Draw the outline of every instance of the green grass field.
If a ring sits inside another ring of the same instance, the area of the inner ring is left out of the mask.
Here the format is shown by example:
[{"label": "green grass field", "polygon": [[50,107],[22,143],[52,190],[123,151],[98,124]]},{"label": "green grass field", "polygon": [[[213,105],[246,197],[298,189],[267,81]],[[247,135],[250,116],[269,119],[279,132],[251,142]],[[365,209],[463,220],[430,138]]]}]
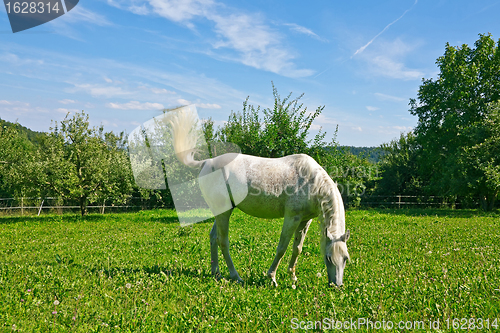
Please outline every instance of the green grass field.
[{"label": "green grass field", "polygon": [[[128,214],[90,215],[84,218],[68,215],[53,215],[37,217],[0,217],[0,331],[45,332],[267,332],[311,331],[315,321],[320,321],[324,329],[334,321],[393,323],[395,331],[400,322],[417,326],[419,321],[425,324],[424,330],[430,331],[429,324],[439,325],[440,331],[471,329],[481,327],[500,332],[500,215],[480,213],[473,211],[435,210],[347,210],[346,223],[352,234],[348,243],[351,259],[346,268],[343,288],[328,288],[326,270],[319,253],[319,227],[317,221],[311,226],[297,268],[298,282],[293,286],[286,272],[291,250],[287,251],[277,273],[278,287],[273,289],[265,276],[274,256],[283,220],[262,220],[250,217],[238,211],[234,213],[230,225],[231,252],[235,265],[245,282],[244,287],[225,280],[217,281],[210,276],[209,235],[213,220],[181,229],[172,210],[157,210]],[[221,256],[221,273],[227,278],[229,273]],[[369,324],[357,331],[371,330]]]}]

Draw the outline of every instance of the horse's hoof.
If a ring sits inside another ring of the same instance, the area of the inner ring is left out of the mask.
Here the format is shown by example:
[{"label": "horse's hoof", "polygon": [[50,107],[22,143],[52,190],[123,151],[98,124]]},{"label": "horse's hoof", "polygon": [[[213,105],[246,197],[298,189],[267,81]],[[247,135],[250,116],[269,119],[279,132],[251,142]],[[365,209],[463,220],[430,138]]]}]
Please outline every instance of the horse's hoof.
[{"label": "horse's hoof", "polygon": [[217,272],[212,274],[213,276],[216,280],[216,281],[220,281],[222,278],[222,277],[220,272]]},{"label": "horse's hoof", "polygon": [[273,287],[277,287],[278,285],[276,280],[274,278],[273,280],[272,278],[271,283]]}]

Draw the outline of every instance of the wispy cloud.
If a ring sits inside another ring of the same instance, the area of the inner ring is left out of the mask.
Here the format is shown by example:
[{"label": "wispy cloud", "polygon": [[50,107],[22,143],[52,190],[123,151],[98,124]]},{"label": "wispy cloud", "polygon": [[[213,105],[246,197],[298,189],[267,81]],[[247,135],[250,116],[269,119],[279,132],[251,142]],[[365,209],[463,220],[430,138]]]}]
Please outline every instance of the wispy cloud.
[{"label": "wispy cloud", "polygon": [[365,61],[368,65],[365,70],[364,74],[372,74],[378,76],[383,76],[396,79],[409,80],[415,80],[420,79],[425,75],[423,71],[418,69],[409,68],[405,65],[404,61],[408,55],[412,53],[420,44],[419,42],[407,43],[399,39],[390,42],[386,41],[381,42],[375,47],[365,52],[358,57],[361,60]]},{"label": "wispy cloud", "polygon": [[49,22],[55,29],[58,34],[65,36],[69,38],[81,41],[83,40],[83,36],[77,31],[79,30],[73,28],[74,23],[80,24],[84,23],[95,26],[109,26],[113,25],[106,17],[90,10],[86,9],[84,5],[80,4],[75,7],[69,12],[55,20]]},{"label": "wispy cloud", "polygon": [[146,102],[142,103],[138,101],[129,101],[131,102],[119,104],[121,103],[107,103],[106,106],[113,109],[128,110],[159,110],[164,109],[164,108],[163,104],[157,103]]},{"label": "wispy cloud", "polygon": [[[282,75],[288,77],[303,77],[313,75],[314,71],[310,69],[299,69],[294,61],[296,57],[295,52],[284,45],[284,36],[276,31],[268,24],[261,13],[244,13],[212,0],[107,0],[110,5],[142,15],[157,15],[176,23],[183,25],[196,32],[195,20],[201,18],[213,23],[212,37],[210,43],[211,50],[205,53],[221,60],[238,62],[248,66]],[[296,31],[320,39],[322,39],[309,29],[292,23],[287,26]]]},{"label": "wispy cloud", "polygon": [[177,102],[182,105],[186,105],[195,104],[195,106],[199,108],[210,109],[221,109],[221,106],[217,104],[203,103],[193,103],[187,100],[183,99],[178,99]]},{"label": "wispy cloud", "polygon": [[284,25],[288,27],[291,30],[298,33],[303,34],[316,39],[323,42],[327,42],[327,40],[319,36],[311,30],[307,28],[294,23],[285,23]]},{"label": "wispy cloud", "polygon": [[65,100],[60,100],[59,103],[64,104],[73,104],[77,102],[75,100],[67,99],[63,99]]},{"label": "wispy cloud", "polygon": [[78,91],[84,91],[90,94],[95,97],[105,97],[109,98],[112,97],[132,95],[134,92],[124,90],[122,87],[114,86],[105,86],[97,84],[92,84],[86,83],[88,84],[74,84],[74,89],[69,89],[73,92]]},{"label": "wispy cloud", "polygon": [[374,94],[379,100],[384,101],[401,102],[407,100],[406,98],[399,97],[381,93],[374,93]]},{"label": "wispy cloud", "polygon": [[420,79],[425,75],[422,71],[415,69],[409,69],[401,62],[396,61],[387,56],[381,55],[371,59],[371,62],[375,67],[372,68],[381,75],[391,77],[391,78],[409,80]]},{"label": "wispy cloud", "polygon": [[392,22],[388,24],[385,28],[376,35],[367,43],[355,51],[355,53],[350,57],[352,58],[357,55],[363,52],[369,45],[373,43],[373,41],[381,35],[386,31],[394,24],[403,18],[418,2],[418,0],[415,0],[415,1],[411,7],[405,11],[402,15]]}]

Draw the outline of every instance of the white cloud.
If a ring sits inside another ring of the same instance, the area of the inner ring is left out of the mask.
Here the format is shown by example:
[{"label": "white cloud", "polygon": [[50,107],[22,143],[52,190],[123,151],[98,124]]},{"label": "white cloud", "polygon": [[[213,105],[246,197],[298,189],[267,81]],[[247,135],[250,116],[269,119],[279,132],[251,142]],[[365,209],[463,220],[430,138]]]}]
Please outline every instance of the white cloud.
[{"label": "white cloud", "polygon": [[412,69],[407,69],[403,63],[395,61],[387,56],[382,55],[375,57],[370,61],[375,65],[375,71],[381,75],[391,77],[397,79],[403,79],[408,80],[421,79],[424,75],[424,73],[418,70]]},{"label": "white cloud", "polygon": [[212,109],[220,109],[221,107],[221,106],[217,104],[201,103],[193,103],[187,100],[183,99],[178,99],[177,102],[182,105],[186,105],[195,104],[195,106],[199,108]]},{"label": "white cloud", "polygon": [[156,103],[151,103],[149,102],[141,103],[137,101],[129,101],[131,102],[121,104],[117,103],[107,103],[106,106],[110,108],[116,109],[127,110],[160,110],[166,108],[162,105],[164,104]]},{"label": "white cloud", "polygon": [[59,23],[79,23],[84,22],[100,26],[108,26],[113,24],[104,17],[104,16],[87,9],[83,5],[79,4],[79,5],[75,7],[69,12],[65,15],[55,20]]},{"label": "white cloud", "polygon": [[399,97],[386,94],[380,93],[374,93],[374,94],[378,99],[382,101],[386,101],[399,102],[407,100],[406,98]]},{"label": "white cloud", "polygon": [[96,84],[75,84],[75,90],[82,90],[90,94],[95,97],[112,97],[130,95],[133,93],[125,91],[120,87],[112,86],[103,86]]},{"label": "white cloud", "polygon": [[72,112],[75,113],[80,111],[77,109],[73,109],[61,108],[57,108],[55,111],[59,113],[67,114],[68,112],[70,113]]},{"label": "white cloud", "polygon": [[51,112],[47,109],[42,107],[36,107],[27,102],[16,101],[0,100],[0,118],[6,119],[12,116],[17,116],[29,114],[33,115],[38,114]]},{"label": "white cloud", "polygon": [[12,101],[4,100],[0,100],[0,105],[7,105],[15,107],[29,107],[30,105],[30,103],[18,101]]},{"label": "white cloud", "polygon": [[406,43],[399,39],[397,39],[391,42],[385,41],[378,43],[377,47],[365,52],[358,57],[357,58],[363,61],[368,65],[364,73],[370,73],[373,75],[390,77],[395,79],[412,80],[420,79],[425,75],[422,71],[415,69],[407,68],[403,61],[407,55],[412,53],[419,45],[419,43]]},{"label": "white cloud", "polygon": [[196,103],[196,106],[200,108],[211,109],[221,109],[221,106],[217,104],[201,103]]},{"label": "white cloud", "polygon": [[63,99],[65,100],[60,100],[59,103],[64,104],[73,104],[77,102],[75,100],[67,99]]},{"label": "white cloud", "polygon": [[176,94],[176,92],[167,90],[168,89],[152,88],[151,87],[151,91],[156,94],[167,94],[171,95]]},{"label": "white cloud", "polygon": [[[278,33],[265,23],[265,19],[259,13],[241,13],[223,4],[210,0],[142,0],[108,0],[109,4],[122,9],[142,15],[149,14],[155,14],[177,23],[182,24],[196,32],[196,27],[193,22],[197,17],[210,21],[214,24],[213,37],[216,41],[211,43],[212,49],[207,54],[218,59],[239,62],[245,65],[289,77],[303,77],[312,75],[315,71],[308,69],[298,69],[294,62],[295,56],[293,52],[283,45],[284,36]],[[294,30],[313,36],[317,36],[313,31],[295,24],[290,24]],[[137,7],[148,6],[141,10],[137,13]]]},{"label": "white cloud", "polygon": [[380,109],[381,108],[370,106],[366,106],[366,109],[369,111],[376,111]]},{"label": "white cloud", "polygon": [[307,28],[294,23],[285,23],[284,25],[290,28],[290,30],[309,36],[321,41],[325,42],[328,41],[324,39],[319,36],[311,30]]},{"label": "white cloud", "polygon": [[358,132],[362,132],[363,131],[361,127],[357,126],[355,127],[351,127],[351,129],[357,131]]},{"label": "white cloud", "polygon": [[413,130],[413,127],[409,126],[379,126],[378,128],[378,132],[380,133],[394,135],[399,135],[399,134],[404,132],[405,133],[409,132]]}]

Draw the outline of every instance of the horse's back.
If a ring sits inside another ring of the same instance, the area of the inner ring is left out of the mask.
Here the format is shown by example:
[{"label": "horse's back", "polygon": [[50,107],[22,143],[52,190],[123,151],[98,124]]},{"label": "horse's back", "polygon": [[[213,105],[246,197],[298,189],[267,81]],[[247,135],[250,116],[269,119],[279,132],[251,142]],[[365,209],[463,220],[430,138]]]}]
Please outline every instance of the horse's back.
[{"label": "horse's back", "polygon": [[[265,158],[241,154],[223,167],[229,184],[238,184],[247,188],[248,192],[245,198],[236,204],[239,209],[250,215],[262,218],[276,218],[283,217],[287,211],[301,213],[305,215],[314,214],[315,207],[309,194],[310,187],[307,183],[311,177],[311,173],[319,166],[310,156],[303,154],[291,155],[279,158]],[[219,163],[218,156],[213,162]],[[224,160],[222,155],[219,160]]]}]

